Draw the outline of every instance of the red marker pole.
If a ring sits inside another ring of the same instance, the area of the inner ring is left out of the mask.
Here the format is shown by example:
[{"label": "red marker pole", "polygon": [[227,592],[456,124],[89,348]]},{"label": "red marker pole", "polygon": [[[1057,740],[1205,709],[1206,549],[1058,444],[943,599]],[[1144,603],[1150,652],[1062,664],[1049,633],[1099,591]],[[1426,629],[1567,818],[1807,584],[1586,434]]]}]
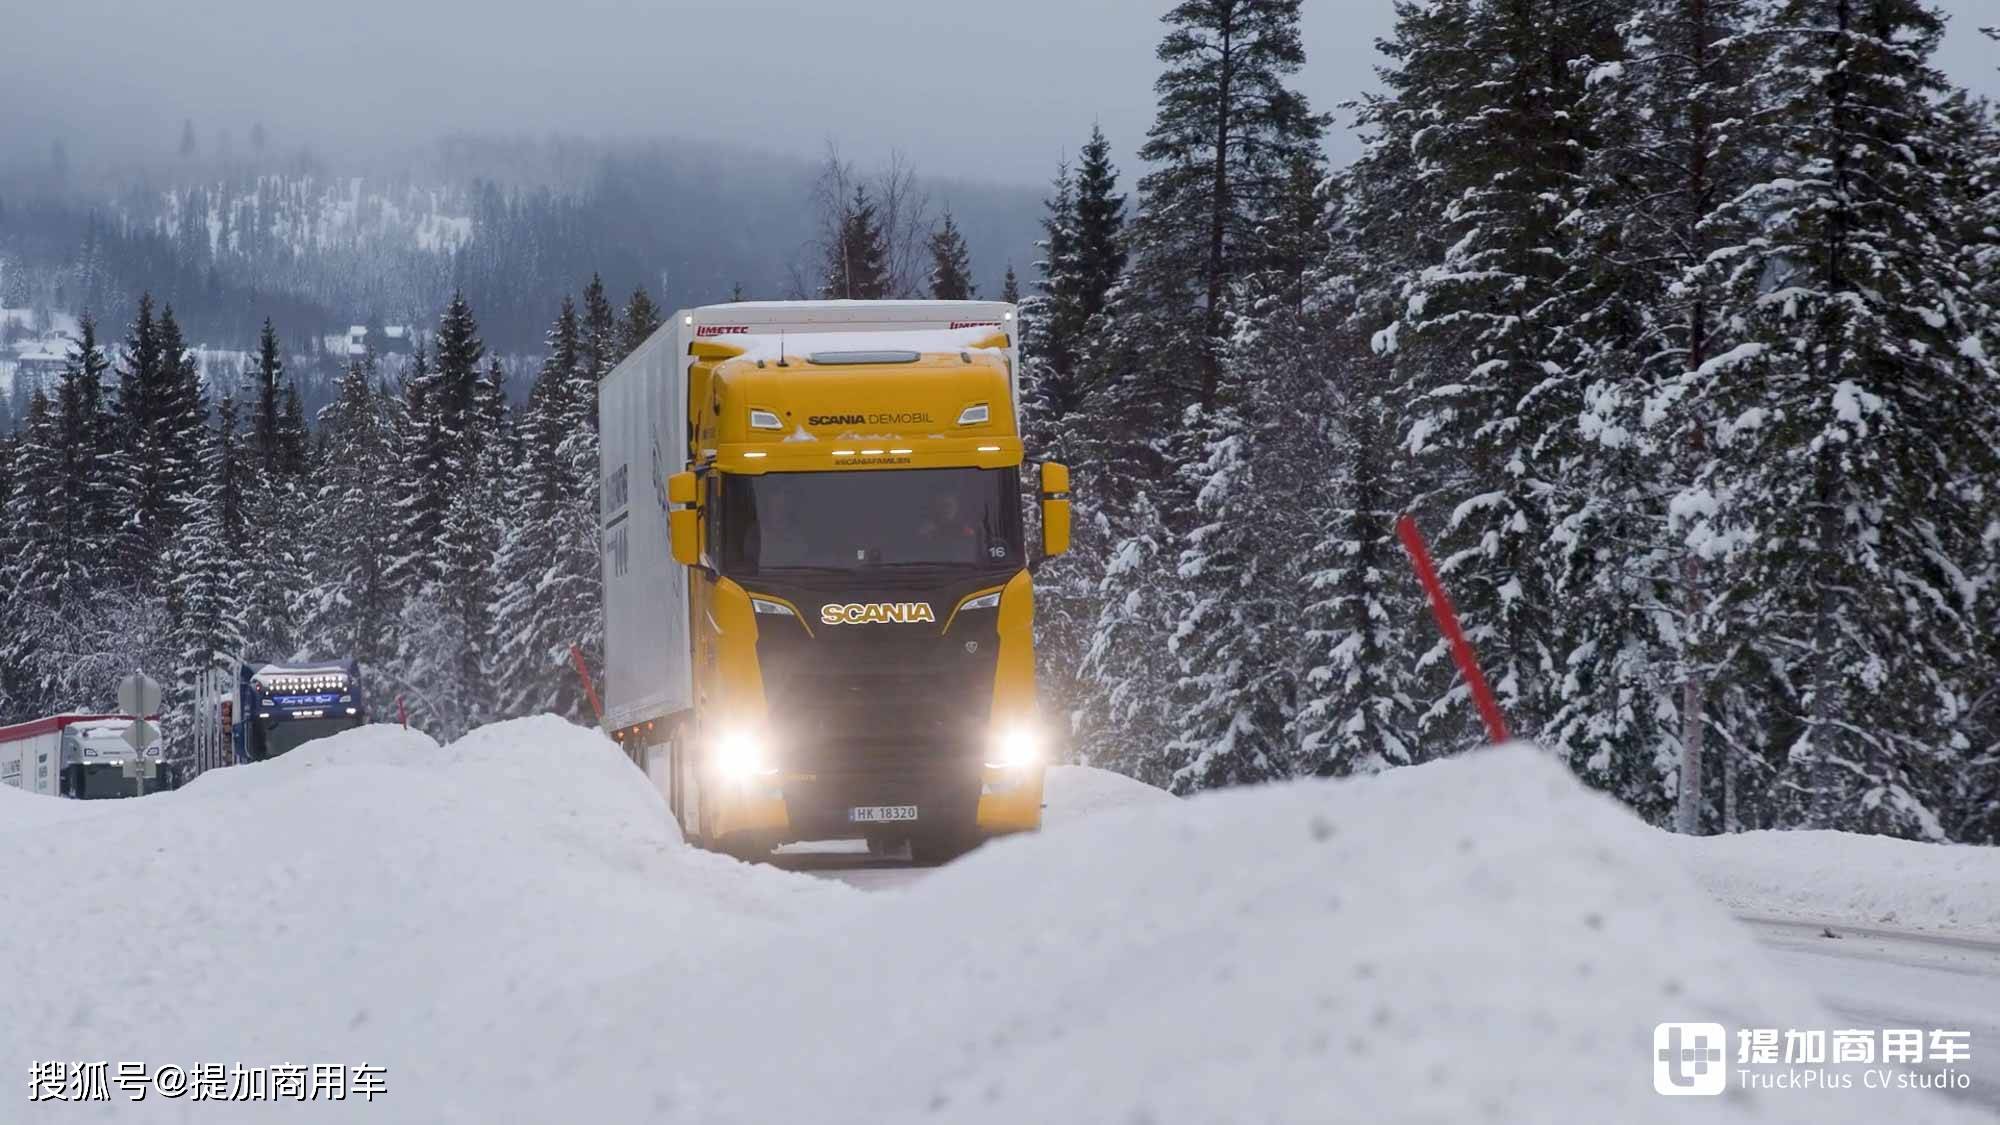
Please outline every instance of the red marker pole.
[{"label": "red marker pole", "polygon": [[404,696],[399,694],[396,699],[399,722],[407,730],[408,724],[407,709]]},{"label": "red marker pole", "polygon": [[572,661],[598,725],[602,727],[604,723],[603,714],[598,696],[586,667],[585,659],[578,645],[572,644],[569,649]]},{"label": "red marker pole", "polygon": [[1497,745],[1508,740],[1508,734],[1503,715],[1482,673],[1474,651],[1460,628],[1453,606],[1438,576],[1419,530],[1412,516],[1405,514],[1397,519],[1397,532],[1425,590],[1435,618],[1451,649],[1455,662],[1471,689],[1491,742]]}]

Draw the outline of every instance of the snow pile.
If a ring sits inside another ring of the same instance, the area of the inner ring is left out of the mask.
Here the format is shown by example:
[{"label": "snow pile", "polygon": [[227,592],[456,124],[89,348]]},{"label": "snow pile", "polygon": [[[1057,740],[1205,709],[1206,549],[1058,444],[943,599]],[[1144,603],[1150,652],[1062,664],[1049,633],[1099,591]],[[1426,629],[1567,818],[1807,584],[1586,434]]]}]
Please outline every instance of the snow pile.
[{"label": "snow pile", "polygon": [[2000,849],[1963,845],[1932,844],[1832,831],[1757,832],[1715,837],[1671,837],[1673,844],[1698,880],[1731,909],[1748,915],[1854,923],[2000,939]]},{"label": "snow pile", "polygon": [[0,842],[0,848],[10,847],[12,834],[31,832],[48,826],[91,817],[108,808],[105,802],[64,800],[28,792],[15,786],[0,784]]},{"label": "snow pile", "polygon": [[870,896],[870,911],[742,950],[726,969],[688,981],[641,969],[531,1014],[536,1029],[595,1023],[597,1034],[570,1039],[542,1064],[557,1080],[524,1080],[514,1062],[548,1037],[523,1032],[476,1084],[513,1085],[507,1104],[529,1120],[569,1116],[700,1121],[1664,1121],[1785,1121],[1962,1120],[1957,1109],[1911,1092],[1750,1092],[1690,1106],[1651,1090],[1652,1026],[1667,1019],[1831,1029],[1834,1019],[1772,969],[1748,936],[1660,851],[1659,835],[1540,755],[1519,747],[1349,783],[1307,782],[1108,810],[1068,829],[997,843],[900,891]]},{"label": "snow pile", "polygon": [[[116,804],[84,821],[2,836],[16,850],[6,897],[0,959],[50,970],[18,974],[0,1011],[0,1067],[50,1059],[386,1065],[388,1096],[337,1115],[385,1121],[985,1122],[1016,1121],[1687,1121],[1690,1105],[1651,1091],[1652,1025],[1666,1019],[1831,1028],[1832,1020],[1770,969],[1757,947],[1661,850],[1657,835],[1541,755],[1518,747],[1346,783],[1304,782],[1179,801],[1124,791],[1087,771],[1057,773],[1053,819],[1097,807],[1060,831],[998,842],[895,893],[877,894],[686,849],[641,777],[602,736],[544,718],[496,725],[447,748],[391,727],[353,731],[267,763],[211,772],[181,792]],[[1699,1100],[1702,1120],[1951,1121],[1958,1111],[1921,1093],[1773,1091]],[[144,1120],[291,1121],[293,1105],[208,1105],[148,1099]],[[112,1102],[64,1109],[81,1121],[134,1116],[116,1091]]]},{"label": "snow pile", "polygon": [[[0,832],[10,851],[10,875],[0,896],[0,963],[38,968],[11,975],[0,1013],[0,1067],[24,1077],[31,1060],[145,1060],[153,1065],[370,1063],[387,1066],[388,1098],[349,1111],[372,1122],[505,1119],[505,1093],[465,1087],[466,1059],[553,994],[644,968],[664,983],[715,973],[734,945],[831,921],[858,892],[806,877],[746,878],[743,864],[684,847],[660,800],[609,740],[549,717],[494,725],[444,749],[423,735],[383,725],[345,732],[270,762],[211,771],[176,793],[93,805],[95,815],[33,833]],[[299,1107],[230,1107],[181,1101],[152,1111],[196,1121],[293,1120]],[[507,1060],[542,1081],[561,1080],[531,1052]],[[557,1039],[595,1033],[591,1021],[531,1030]],[[116,1090],[105,1114],[123,1121],[132,1109]],[[0,1100],[0,1120],[13,1120],[21,1089]],[[22,795],[58,808],[81,804]],[[86,1105],[61,1107],[88,1120]]]},{"label": "snow pile", "polygon": [[1112,771],[1087,766],[1055,765],[1047,768],[1044,795],[1044,828],[1050,830],[1065,828],[1102,813],[1137,805],[1171,805],[1176,799],[1165,791]]}]

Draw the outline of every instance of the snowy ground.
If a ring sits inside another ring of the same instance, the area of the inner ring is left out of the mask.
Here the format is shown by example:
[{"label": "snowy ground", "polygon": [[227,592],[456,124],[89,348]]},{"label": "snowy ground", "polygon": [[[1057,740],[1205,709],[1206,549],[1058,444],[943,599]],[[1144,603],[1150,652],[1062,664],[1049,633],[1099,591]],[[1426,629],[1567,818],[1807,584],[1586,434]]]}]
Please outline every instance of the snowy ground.
[{"label": "snowy ground", "polygon": [[1938,845],[1836,832],[1758,832],[1703,838],[1668,837],[1703,885],[1739,913],[1811,921],[1832,921],[2000,941],[2000,849]]},{"label": "snowy ground", "polygon": [[996,844],[885,894],[688,850],[613,745],[545,718],[495,726],[448,748],[388,727],[351,732],[270,763],[211,773],[181,792],[41,818],[0,797],[0,835],[13,863],[0,930],[0,962],[18,967],[0,1011],[0,1069],[15,1068],[0,1119],[295,1120],[297,1107],[161,1102],[26,1107],[26,1069],[37,1059],[386,1065],[388,1093],[373,1104],[312,1112],[373,1121],[1619,1121],[1987,1121],[1933,1095],[1906,1091],[1755,1091],[1711,1099],[1660,1098],[1651,1088],[1652,1026],[1669,1018],[1776,1027],[1843,1027],[1678,865],[1664,861],[1658,836],[1530,750],[1498,751],[1354,782],[1274,786],[1180,802],[1081,771],[1055,775],[1047,832]]}]

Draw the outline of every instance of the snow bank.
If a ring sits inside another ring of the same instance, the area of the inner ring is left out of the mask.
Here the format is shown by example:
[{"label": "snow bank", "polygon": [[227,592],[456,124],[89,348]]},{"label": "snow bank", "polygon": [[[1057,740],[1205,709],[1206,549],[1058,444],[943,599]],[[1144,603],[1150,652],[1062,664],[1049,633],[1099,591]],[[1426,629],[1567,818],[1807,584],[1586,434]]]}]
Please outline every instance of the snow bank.
[{"label": "snow bank", "polygon": [[2000,938],[2000,849],[1961,845],[1932,844],[1832,831],[1758,832],[1716,837],[1671,837],[1672,844],[1701,884],[1733,910],[1748,915],[1835,922]]},{"label": "snow bank", "polygon": [[[832,920],[858,892],[823,881],[761,872],[684,846],[658,798],[609,740],[549,717],[490,726],[447,748],[396,727],[370,726],[307,745],[275,761],[208,772],[178,793],[96,804],[96,815],[35,833],[5,833],[10,873],[0,894],[0,963],[12,966],[0,1012],[0,1068],[25,1078],[31,1060],[144,1060],[157,1064],[367,1062],[388,1066],[389,1100],[348,1110],[370,1121],[505,1120],[505,1094],[464,1087],[465,1059],[555,995],[643,967],[660,982],[713,974],[735,944]],[[301,1111],[180,1102],[151,1108],[150,1120],[293,1120]],[[527,1048],[507,1061],[543,1081],[561,1081]],[[531,1030],[552,1040],[592,1036],[590,1021]],[[0,1120],[13,1120],[26,1091],[12,1085],[0,1098]],[[127,1121],[132,1109],[119,1093],[104,1115]],[[65,1105],[77,1119],[91,1119],[88,1105]]]},{"label": "snow bank", "polygon": [[105,803],[67,800],[28,792],[10,785],[0,785],[0,841],[17,832],[30,832],[48,826],[91,817],[103,809]]},{"label": "snow bank", "polygon": [[[677,982],[645,969],[595,984],[534,1015],[539,1027],[595,1022],[598,1034],[560,1047],[543,1064],[560,1081],[524,1081],[504,1065],[479,1080],[515,1086],[507,1104],[527,1119],[573,1116],[700,1121],[1659,1121],[1774,1121],[1967,1120],[1921,1094],[1858,1091],[1741,1093],[1694,1106],[1651,1090],[1652,1026],[1667,1019],[1832,1029],[1837,1023],[1768,963],[1751,939],[1661,851],[1657,834],[1538,754],[1518,747],[1348,783],[1308,782],[1107,810],[1067,829],[997,843],[900,891],[870,896],[868,912],[743,949],[726,973]],[[526,1036],[494,1059],[518,1058],[536,1040]]]},{"label": "snow bank", "polygon": [[1069,827],[1104,812],[1136,805],[1171,805],[1177,800],[1165,791],[1115,772],[1087,766],[1057,765],[1047,768],[1044,793],[1044,827],[1050,830]]},{"label": "snow bank", "polygon": [[[1053,805],[1094,811],[1061,830],[998,842],[895,893],[879,894],[686,849],[651,790],[602,736],[547,718],[497,725],[446,748],[390,727],[353,731],[268,763],[213,772],[180,792],[116,804],[85,822],[16,835],[0,960],[47,970],[17,974],[0,1010],[0,1066],[22,1071],[36,1058],[386,1065],[387,1097],[314,1116],[409,1122],[567,1121],[815,1122],[1544,1121],[1960,1121],[1952,1107],[1909,1091],[1767,1092],[1688,1102],[1651,1091],[1651,1027],[1668,1018],[1766,1026],[1836,1027],[1661,850],[1657,834],[1532,750],[1506,749],[1352,782],[1301,782],[1178,801],[1128,790],[1088,771],[1058,772]],[[292,1121],[293,1107],[153,1100],[63,1108],[75,1120]]]}]

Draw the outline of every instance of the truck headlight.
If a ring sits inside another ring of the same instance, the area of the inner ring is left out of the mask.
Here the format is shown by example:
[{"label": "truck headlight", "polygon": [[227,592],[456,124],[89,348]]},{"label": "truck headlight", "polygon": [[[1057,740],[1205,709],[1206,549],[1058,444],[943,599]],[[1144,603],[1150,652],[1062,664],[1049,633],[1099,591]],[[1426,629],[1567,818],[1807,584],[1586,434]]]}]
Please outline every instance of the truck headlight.
[{"label": "truck headlight", "polygon": [[761,775],[770,775],[778,772],[770,760],[768,742],[759,732],[746,728],[724,728],[713,744],[717,766],[725,779],[740,781]]},{"label": "truck headlight", "polygon": [[1000,729],[990,737],[985,764],[987,768],[998,769],[1023,768],[1041,762],[1043,755],[1043,741],[1039,731],[1030,726],[1023,724]]}]

